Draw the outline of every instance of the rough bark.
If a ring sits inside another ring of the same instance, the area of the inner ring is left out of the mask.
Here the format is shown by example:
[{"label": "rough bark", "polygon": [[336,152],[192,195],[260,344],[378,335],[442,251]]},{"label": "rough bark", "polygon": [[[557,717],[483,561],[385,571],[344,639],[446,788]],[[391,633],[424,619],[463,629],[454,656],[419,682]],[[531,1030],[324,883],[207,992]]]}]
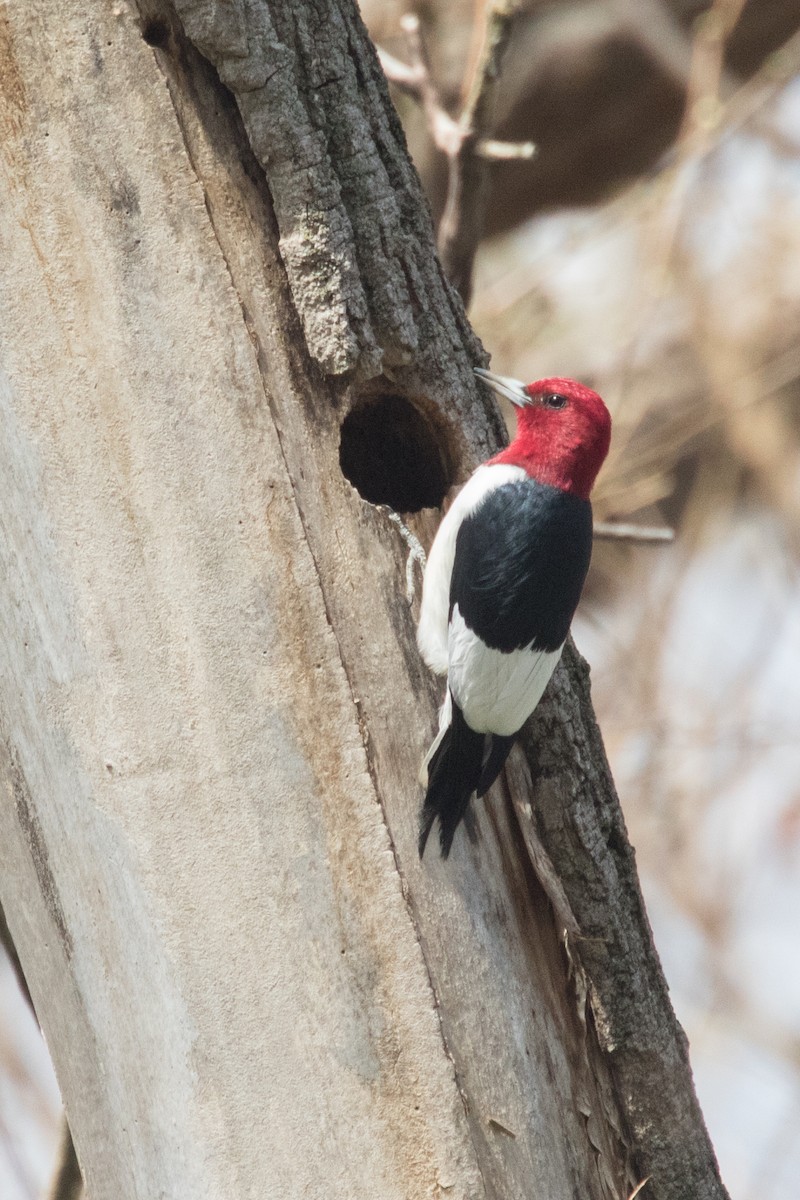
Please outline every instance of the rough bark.
[{"label": "rough bark", "polygon": [[[429,314],[419,302],[423,296],[447,298],[431,243],[428,212],[393,109],[387,102],[384,77],[355,6],[325,2],[265,4],[257,0],[176,0],[176,9],[192,42],[215,65],[221,79],[236,97],[252,151],[265,171],[280,233],[280,251],[309,352],[328,373],[340,374],[353,369],[369,378],[381,371],[427,359],[433,346],[459,345],[469,338],[460,308],[445,304]],[[436,337],[426,325],[426,314],[447,327]]]},{"label": "rough bark", "polygon": [[[5,912],[51,1048],[90,1197],[376,1197],[619,1197],[643,1173],[656,1200],[723,1197],[644,916],[633,864],[581,674],[571,656],[531,733],[539,843],[529,814],[524,758],[516,757],[508,799],[496,794],[446,864],[416,858],[417,768],[435,721],[435,689],[418,660],[405,590],[406,547],[395,525],[358,495],[339,470],[340,423],[354,405],[397,394],[414,402],[451,483],[500,442],[501,422],[476,394],[470,367],[480,352],[438,266],[426,208],[361,20],[348,2],[180,1],[187,36],[166,6],[20,0],[0,12],[0,307],[1,492],[0,723],[5,800],[0,809],[0,885]],[[427,540],[436,522],[430,512],[410,523]],[[660,1103],[666,1089],[687,1115],[681,1122]],[[561,945],[562,923],[580,933]]]}]

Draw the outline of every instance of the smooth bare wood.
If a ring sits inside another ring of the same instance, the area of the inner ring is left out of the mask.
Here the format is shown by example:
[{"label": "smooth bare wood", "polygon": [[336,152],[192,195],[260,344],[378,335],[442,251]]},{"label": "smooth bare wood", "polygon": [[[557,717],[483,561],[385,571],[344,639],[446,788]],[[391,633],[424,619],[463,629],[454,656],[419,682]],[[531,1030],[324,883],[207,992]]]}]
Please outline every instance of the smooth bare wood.
[{"label": "smooth bare wood", "polygon": [[[668,1051],[677,1037],[652,946],[602,749],[595,739],[580,761],[587,802],[606,815],[599,838],[575,842],[565,863],[547,816],[521,833],[529,791],[511,775],[512,804],[497,793],[447,863],[416,857],[419,760],[435,722],[435,688],[419,661],[405,588],[406,547],[395,524],[361,498],[339,471],[340,420],[365,391],[406,394],[426,416],[454,481],[500,442],[502,423],[477,395],[470,367],[480,352],[436,261],[429,222],[372,50],[351,4],[180,1],[186,32],[166,5],[37,0],[0,9],[0,309],[0,497],[0,771],[0,888],[8,920],[54,1060],[90,1197],[431,1197],[620,1197],[654,1157],[644,1122],[631,1120],[630,1073],[614,1076],[614,1054],[637,1034],[635,1022],[610,1041],[598,1016],[605,968],[573,938],[565,952],[555,914],[570,906],[585,933],[572,881],[579,877],[597,900],[590,918],[632,929],[614,966],[652,987]],[[585,678],[562,678],[541,719],[549,735],[547,768],[536,796],[570,805],[575,745],[593,729]],[[698,1112],[690,1109],[692,1195],[723,1196]],[[685,1195],[684,1146],[676,1143],[651,1187],[658,1200]],[[694,1104],[685,1060],[666,1085]],[[617,855],[624,903],[606,881],[608,854]],[[411,524],[428,541],[437,517],[427,512]],[[565,829],[582,816],[565,808]]]},{"label": "smooth bare wood", "polygon": [[428,1195],[441,1181],[458,1197],[480,1194],[480,1179],[451,1062],[444,1051],[434,999],[367,766],[357,713],[325,607],[251,339],[161,72],[132,12],[60,6],[56,22],[41,4],[33,27],[27,5],[12,33],[21,97],[16,136],[3,138],[2,400],[3,560],[2,648],[3,714],[2,886],[4,906],[54,1059],[91,1197],[326,1195],[348,1197]]}]

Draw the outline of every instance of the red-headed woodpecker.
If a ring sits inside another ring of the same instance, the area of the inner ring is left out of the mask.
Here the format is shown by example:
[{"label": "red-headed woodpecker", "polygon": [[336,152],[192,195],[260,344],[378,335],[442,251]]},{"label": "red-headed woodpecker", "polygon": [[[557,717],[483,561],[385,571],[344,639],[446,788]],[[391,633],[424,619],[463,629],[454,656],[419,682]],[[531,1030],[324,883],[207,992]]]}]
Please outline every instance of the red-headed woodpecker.
[{"label": "red-headed woodpecker", "polygon": [[559,659],[584,585],[592,549],[592,514],[589,495],[609,447],[612,420],[600,395],[571,379],[549,378],[528,385],[479,369],[476,374],[519,409],[514,442],[474,472],[445,515],[432,546],[424,577],[417,645],[431,670],[448,678],[438,734],[427,754],[422,774],[427,790],[421,814],[419,851],[422,855],[435,818],[439,818],[442,856],[448,856],[456,828],[466,812],[472,794],[484,795],[501,771],[517,733],[537,705]]}]

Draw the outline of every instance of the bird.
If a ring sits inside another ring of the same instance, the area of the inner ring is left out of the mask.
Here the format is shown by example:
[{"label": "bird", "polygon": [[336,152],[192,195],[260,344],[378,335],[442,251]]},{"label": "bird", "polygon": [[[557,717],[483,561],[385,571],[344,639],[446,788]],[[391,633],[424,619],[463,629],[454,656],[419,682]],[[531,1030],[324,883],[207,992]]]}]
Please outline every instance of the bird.
[{"label": "bird", "polygon": [[444,516],[432,545],[424,573],[417,642],[423,660],[434,673],[448,677],[438,732],[424,760],[420,778],[426,792],[420,815],[418,850],[421,859],[434,823],[438,817],[441,855],[448,858],[456,831],[474,794],[482,798],[501,772],[518,732],[535,709],[560,658],[589,568],[592,545],[592,511],[589,496],[610,444],[611,416],[601,397],[587,386],[569,378],[545,378],[528,384],[478,368],[474,373],[518,409],[514,441],[474,471]]}]

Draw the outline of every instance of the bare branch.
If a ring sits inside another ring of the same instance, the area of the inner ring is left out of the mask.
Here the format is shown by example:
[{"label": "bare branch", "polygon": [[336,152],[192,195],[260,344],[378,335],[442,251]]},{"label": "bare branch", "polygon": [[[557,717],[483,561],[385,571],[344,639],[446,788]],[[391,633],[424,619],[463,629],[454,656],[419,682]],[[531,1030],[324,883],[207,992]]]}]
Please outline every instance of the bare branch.
[{"label": "bare branch", "polygon": [[482,138],[475,143],[474,150],[475,154],[490,161],[529,160],[533,158],[537,152],[537,148],[534,142],[511,143],[488,138]]},{"label": "bare branch", "polygon": [[416,100],[421,101],[422,97],[419,74],[415,68],[408,65],[382,48],[377,47],[377,54],[386,78],[396,87]]},{"label": "bare branch", "polygon": [[495,88],[498,81],[504,53],[509,41],[513,23],[519,11],[518,5],[511,0],[500,1],[489,7],[486,18],[486,28],[482,49],[469,90],[462,118],[462,124],[469,126],[473,132],[482,130],[490,118]]},{"label": "bare branch", "polygon": [[468,90],[463,110],[457,121],[447,112],[433,78],[419,18],[411,12],[402,17],[401,26],[406,38],[410,64],[404,64],[382,49],[378,51],[385,74],[392,83],[424,106],[433,143],[448,159],[448,182],[446,202],[438,233],[439,254],[447,276],[459,291],[466,306],[471,295],[474,258],[482,230],[488,163],[492,161],[526,161],[534,156],[536,148],[532,142],[508,143],[485,136],[491,124],[491,112],[502,59],[518,9],[515,4],[501,1],[488,9],[482,48]]},{"label": "bare branch", "polygon": [[518,9],[506,3],[489,9],[483,47],[460,120],[461,141],[456,154],[450,158],[447,199],[438,232],[438,249],[446,274],[458,289],[466,306],[471,298],[474,258],[481,235],[488,179],[486,157],[476,153],[476,146],[488,128],[503,55],[507,46]]},{"label": "bare branch", "polygon": [[696,21],[683,124],[678,137],[679,146],[684,143],[688,154],[694,153],[708,146],[711,134],[718,127],[723,111],[721,95],[725,76],[724,55],[728,39],[739,19],[745,0],[715,0],[710,9]]},{"label": "bare branch", "polygon": [[630,523],[602,522],[595,522],[593,531],[594,537],[599,539],[622,540],[644,543],[668,543],[674,541],[675,531],[669,527],[647,526]]},{"label": "bare branch", "polygon": [[760,70],[732,96],[725,106],[720,118],[719,137],[724,137],[736,132],[753,119],[800,71],[800,30],[782,46],[766,59]]},{"label": "bare branch", "polygon": [[459,124],[449,114],[442,103],[439,93],[431,74],[430,63],[421,29],[419,18],[410,12],[401,19],[401,27],[406,37],[411,69],[418,81],[419,97],[427,115],[429,128],[436,146],[450,158],[460,151],[462,136]]}]

